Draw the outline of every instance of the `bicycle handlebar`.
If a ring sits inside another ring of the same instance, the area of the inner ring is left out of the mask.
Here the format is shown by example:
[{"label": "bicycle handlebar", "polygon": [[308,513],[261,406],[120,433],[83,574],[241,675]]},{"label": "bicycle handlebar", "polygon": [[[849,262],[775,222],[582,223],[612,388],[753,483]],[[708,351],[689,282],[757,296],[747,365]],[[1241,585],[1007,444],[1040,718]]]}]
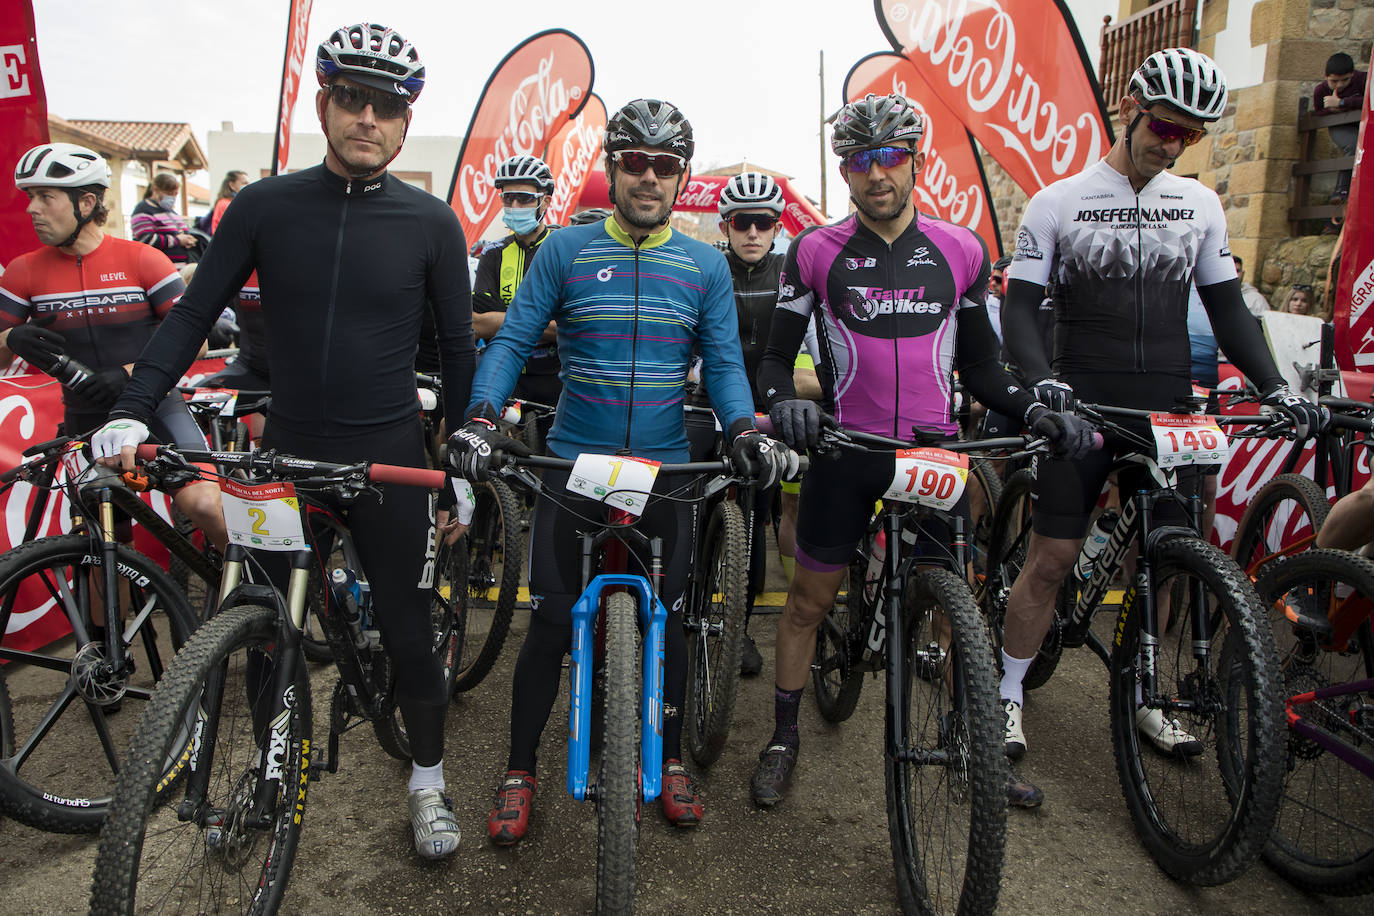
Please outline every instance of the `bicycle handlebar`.
[{"label": "bicycle handlebar", "polygon": [[362,473],[372,482],[440,489],[447,485],[447,475],[441,470],[374,463],[343,464],[310,460],[261,451],[241,452],[222,452],[182,449],[145,443],[136,448],[137,458],[146,462],[165,455],[174,456],[188,463],[207,462],[248,469],[258,468],[279,476],[305,479],[315,477],[342,477],[355,473]]}]

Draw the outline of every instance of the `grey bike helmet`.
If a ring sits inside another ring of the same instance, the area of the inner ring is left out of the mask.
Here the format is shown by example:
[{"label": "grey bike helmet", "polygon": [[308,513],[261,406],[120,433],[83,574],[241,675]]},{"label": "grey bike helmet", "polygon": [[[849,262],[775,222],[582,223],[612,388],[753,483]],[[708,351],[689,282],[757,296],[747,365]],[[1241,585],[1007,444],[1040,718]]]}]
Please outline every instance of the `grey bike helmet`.
[{"label": "grey bike helmet", "polygon": [[863,99],[849,103],[842,107],[835,119],[831,140],[832,151],[842,157],[854,151],[908,141],[919,144],[924,132],[924,125],[920,116],[906,99],[896,94],[881,96],[870,94]]},{"label": "grey bike helmet", "polygon": [[604,222],[607,218],[611,216],[611,210],[603,208],[592,208],[585,210],[579,211],[570,218],[569,225],[572,226],[585,225]]},{"label": "grey bike helmet", "polygon": [[722,190],[718,204],[718,212],[721,218],[725,218],[737,210],[750,209],[767,209],[779,215],[783,212],[784,203],[781,189],[773,178],[756,172],[744,172],[734,176],[727,182]]},{"label": "grey bike helmet", "polygon": [[555,187],[554,178],[548,165],[540,158],[529,155],[517,155],[509,158],[502,162],[495,173],[493,183],[498,190],[510,182],[525,182],[535,184],[543,194],[551,193]]},{"label": "grey bike helmet", "polygon": [[695,147],[691,124],[676,107],[669,102],[652,99],[638,99],[630,102],[613,114],[607,122],[603,147],[607,154],[633,147],[658,148],[691,160]]},{"label": "grey bike helmet", "polygon": [[1143,104],[1164,103],[1185,114],[1210,122],[1220,118],[1226,107],[1228,91],[1224,75],[1214,60],[1202,53],[1186,48],[1170,48],[1151,54],[1135,72],[1130,80],[1130,91]]},{"label": "grey bike helmet", "polygon": [[341,75],[364,85],[403,96],[410,102],[415,102],[424,87],[425,69],[415,47],[395,30],[384,26],[364,22],[336,29],[317,49],[315,68],[317,79],[322,87]]},{"label": "grey bike helmet", "polygon": [[111,183],[111,172],[104,158],[90,149],[69,143],[50,143],[37,146],[22,154],[16,165],[14,175],[15,187],[21,190],[36,187],[55,187],[69,189],[83,188],[94,185],[109,188]]}]

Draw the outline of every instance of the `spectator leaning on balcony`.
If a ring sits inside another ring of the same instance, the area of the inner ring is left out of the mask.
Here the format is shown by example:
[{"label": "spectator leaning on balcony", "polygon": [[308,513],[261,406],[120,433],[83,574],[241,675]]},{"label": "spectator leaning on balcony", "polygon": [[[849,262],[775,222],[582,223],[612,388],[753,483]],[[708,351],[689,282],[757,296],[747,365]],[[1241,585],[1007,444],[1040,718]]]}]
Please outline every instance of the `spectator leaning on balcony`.
[{"label": "spectator leaning on balcony", "polygon": [[[1368,73],[1355,69],[1353,60],[1348,53],[1336,53],[1329,58],[1325,66],[1326,78],[1313,89],[1313,114],[1322,115],[1362,110]],[[1332,125],[1329,130],[1332,143],[1345,156],[1354,156],[1357,137],[1358,123]],[[1339,173],[1332,203],[1343,203],[1347,199],[1352,173],[1347,170]],[[1334,220],[1327,228],[1338,225]]]},{"label": "spectator leaning on balcony", "polygon": [[177,176],[169,172],[162,172],[155,176],[145,192],[144,198],[133,210],[130,227],[134,240],[150,245],[162,251],[178,267],[190,262],[198,261],[200,256],[199,240],[188,232],[188,225],[176,211],[177,195],[181,185]]}]

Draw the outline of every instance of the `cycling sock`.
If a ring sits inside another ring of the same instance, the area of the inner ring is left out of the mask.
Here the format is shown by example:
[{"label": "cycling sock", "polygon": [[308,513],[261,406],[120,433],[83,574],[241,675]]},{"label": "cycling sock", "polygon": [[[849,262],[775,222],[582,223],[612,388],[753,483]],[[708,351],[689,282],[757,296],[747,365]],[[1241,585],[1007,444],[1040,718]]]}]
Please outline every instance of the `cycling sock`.
[{"label": "cycling sock", "polygon": [[1020,659],[1012,657],[1003,649],[1001,653],[1004,673],[1000,683],[1000,695],[1002,699],[1012,701],[1020,705],[1024,705],[1024,696],[1022,684],[1024,677],[1034,658]]},{"label": "cycling sock", "polygon": [[799,735],[797,722],[800,703],[805,687],[790,691],[775,686],[775,730],[771,740],[771,744],[783,744],[793,748],[799,747]]},{"label": "cycling sock", "polygon": [[780,555],[780,561],[789,586],[793,580],[795,572],[795,556],[790,556]]},{"label": "cycling sock", "polygon": [[413,763],[408,788],[411,793],[425,789],[438,789],[442,791],[446,788],[443,772],[442,758],[439,763],[432,766],[423,766]]}]

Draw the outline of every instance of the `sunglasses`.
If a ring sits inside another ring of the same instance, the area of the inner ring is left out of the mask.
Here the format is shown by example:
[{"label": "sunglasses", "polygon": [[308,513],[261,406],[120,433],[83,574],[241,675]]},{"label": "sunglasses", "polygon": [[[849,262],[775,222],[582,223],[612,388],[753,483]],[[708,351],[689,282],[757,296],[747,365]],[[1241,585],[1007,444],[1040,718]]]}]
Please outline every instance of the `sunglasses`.
[{"label": "sunglasses", "polygon": [[905,147],[879,147],[855,152],[842,159],[842,167],[847,171],[853,173],[867,173],[875,162],[884,169],[890,169],[901,166],[910,161],[913,151]]},{"label": "sunglasses", "polygon": [[611,161],[630,175],[641,175],[651,167],[658,178],[668,178],[681,174],[686,166],[686,159],[671,153],[651,154],[633,150],[622,150],[612,153]]},{"label": "sunglasses", "polygon": [[348,84],[336,83],[329,87],[329,96],[336,106],[350,114],[360,114],[368,105],[372,106],[375,116],[382,119],[394,119],[402,117],[408,108],[408,102],[400,96]]},{"label": "sunglasses", "polygon": [[1148,125],[1149,129],[1164,142],[1181,141],[1183,147],[1189,147],[1200,141],[1206,134],[1205,128],[1189,128],[1167,119],[1149,115]]},{"label": "sunglasses", "polygon": [[738,213],[729,217],[728,222],[736,231],[747,232],[751,226],[762,232],[770,231],[780,219],[776,216],[771,214],[754,214]]},{"label": "sunglasses", "polygon": [[531,192],[512,191],[510,192],[501,192],[500,196],[503,206],[510,207],[527,207],[536,205],[543,195]]}]

